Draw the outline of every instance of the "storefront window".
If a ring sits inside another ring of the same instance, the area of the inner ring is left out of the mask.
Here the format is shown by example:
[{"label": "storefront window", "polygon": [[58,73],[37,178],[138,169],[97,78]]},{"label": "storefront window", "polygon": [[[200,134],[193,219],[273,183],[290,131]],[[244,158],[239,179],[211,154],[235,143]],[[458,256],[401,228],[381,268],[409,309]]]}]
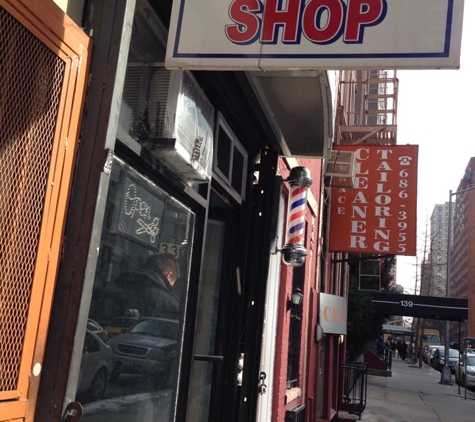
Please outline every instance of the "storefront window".
[{"label": "storefront window", "polygon": [[78,385],[78,396],[84,408],[83,421],[102,421],[121,416],[121,420],[131,421],[174,421],[174,405],[182,343],[182,331],[189,280],[189,273],[195,217],[192,211],[121,160],[114,158],[89,315],[89,320]]}]

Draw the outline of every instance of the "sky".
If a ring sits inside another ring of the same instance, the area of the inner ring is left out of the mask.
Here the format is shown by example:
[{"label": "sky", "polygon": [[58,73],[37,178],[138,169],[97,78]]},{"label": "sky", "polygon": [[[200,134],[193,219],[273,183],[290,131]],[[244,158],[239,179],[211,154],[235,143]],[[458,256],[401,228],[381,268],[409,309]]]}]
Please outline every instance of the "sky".
[{"label": "sky", "polygon": [[416,261],[420,266],[423,256],[425,237],[430,235],[430,217],[435,205],[449,201],[450,191],[456,191],[470,158],[475,156],[475,131],[470,130],[475,120],[475,108],[473,103],[475,99],[475,0],[465,0],[460,70],[397,70],[399,82],[397,122],[398,127],[397,144],[419,144],[418,174],[417,225],[417,257],[397,257],[397,274],[396,283],[404,286],[406,294],[414,294],[416,279],[419,287],[420,267],[416,269]]}]

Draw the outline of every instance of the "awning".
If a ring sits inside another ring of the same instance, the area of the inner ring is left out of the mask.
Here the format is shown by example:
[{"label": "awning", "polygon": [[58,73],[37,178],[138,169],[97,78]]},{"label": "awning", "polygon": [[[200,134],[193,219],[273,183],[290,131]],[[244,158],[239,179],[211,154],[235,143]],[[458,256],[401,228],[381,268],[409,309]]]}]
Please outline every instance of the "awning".
[{"label": "awning", "polygon": [[278,141],[284,156],[291,157],[330,158],[333,129],[332,122],[332,96],[326,71],[288,71],[270,72],[246,72],[248,79],[262,107]]},{"label": "awning", "polygon": [[436,297],[430,296],[410,295],[385,293],[371,292],[375,312],[387,315],[392,315],[409,316],[434,319],[454,321],[462,321],[468,319],[468,299],[463,299]]},{"label": "awning", "polygon": [[404,335],[409,336],[413,336],[415,335],[414,331],[402,326],[397,326],[393,325],[383,324],[382,327],[381,333],[384,334],[390,334],[404,336]]}]

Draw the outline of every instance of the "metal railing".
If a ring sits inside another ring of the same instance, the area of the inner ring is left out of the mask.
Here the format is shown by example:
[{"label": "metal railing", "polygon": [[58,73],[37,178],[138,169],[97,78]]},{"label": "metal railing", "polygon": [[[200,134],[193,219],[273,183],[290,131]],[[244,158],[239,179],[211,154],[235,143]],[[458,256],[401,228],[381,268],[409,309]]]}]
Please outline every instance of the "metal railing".
[{"label": "metal railing", "polygon": [[366,406],[367,388],[367,365],[360,362],[342,362],[340,365],[342,375],[339,379],[343,382],[339,390],[341,395],[339,405],[338,412],[345,411],[351,414],[357,415],[361,421],[361,416]]}]

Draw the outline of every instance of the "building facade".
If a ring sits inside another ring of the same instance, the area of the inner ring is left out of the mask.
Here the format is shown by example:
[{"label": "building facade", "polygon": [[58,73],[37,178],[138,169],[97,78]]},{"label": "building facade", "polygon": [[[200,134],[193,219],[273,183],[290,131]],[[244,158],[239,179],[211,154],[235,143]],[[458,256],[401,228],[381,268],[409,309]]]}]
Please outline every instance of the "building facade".
[{"label": "building facade", "polygon": [[456,194],[454,202],[452,206],[453,210],[453,239],[451,253],[450,290],[450,296],[456,298],[468,299],[468,320],[466,324],[461,324],[459,329],[459,324],[452,324],[450,332],[451,337],[450,341],[457,342],[465,337],[475,335],[475,322],[474,318],[475,306],[475,290],[473,282],[475,275],[475,268],[474,264],[475,254],[475,192],[470,191],[473,185],[475,170],[475,159],[473,156],[469,161],[463,175],[456,192],[467,190],[469,191],[460,194]]},{"label": "building facade", "polygon": [[429,256],[431,277],[428,285],[421,286],[421,294],[443,297],[446,295],[447,267],[447,262],[449,207],[448,203],[436,204],[431,215],[430,224],[430,254]]},{"label": "building facade", "polygon": [[[60,3],[62,10],[50,0],[1,1],[2,25],[2,43],[25,61],[1,60],[2,84],[0,103],[3,118],[7,106],[25,119],[1,119],[3,150],[2,169],[16,168],[20,156],[26,178],[15,185],[11,175],[1,183],[16,188],[3,206],[2,232],[11,242],[1,257],[9,287],[2,290],[2,329],[0,420],[51,421],[67,420],[190,421],[310,420],[329,421],[335,418],[339,399],[340,362],[344,359],[344,337],[339,329],[347,323],[339,312],[337,331],[322,331],[321,304],[336,302],[343,313],[347,292],[347,270],[341,255],[328,253],[328,202],[330,187],[324,184],[324,165],[330,154],[332,140],[331,97],[326,72],[279,74],[267,73],[170,71],[163,67],[172,2],[99,0]],[[301,266],[281,260],[286,251],[294,252],[288,234],[293,196],[291,175],[294,168],[305,168],[309,175],[296,256]],[[21,50],[25,36],[48,53],[66,87],[51,86],[47,64],[38,59],[24,80],[17,77],[30,57]],[[32,188],[32,204],[16,220],[32,221],[31,215],[39,215],[35,232],[26,237],[9,214],[23,205],[26,185]],[[49,123],[52,146],[38,158],[37,167],[49,169],[41,179],[30,172],[33,154],[39,154],[35,134],[44,132],[43,119]],[[38,94],[38,108],[28,115],[30,93]],[[301,304],[292,304],[292,293],[300,293]],[[65,104],[59,108],[51,99],[54,93]],[[23,240],[29,240],[31,252],[23,253]],[[15,266],[26,256],[29,267]],[[22,97],[7,96],[8,91],[23,93]],[[26,291],[18,307],[18,291]],[[62,70],[70,68],[75,80]],[[8,148],[14,144],[23,155]],[[73,95],[80,85],[85,90]]]}]

